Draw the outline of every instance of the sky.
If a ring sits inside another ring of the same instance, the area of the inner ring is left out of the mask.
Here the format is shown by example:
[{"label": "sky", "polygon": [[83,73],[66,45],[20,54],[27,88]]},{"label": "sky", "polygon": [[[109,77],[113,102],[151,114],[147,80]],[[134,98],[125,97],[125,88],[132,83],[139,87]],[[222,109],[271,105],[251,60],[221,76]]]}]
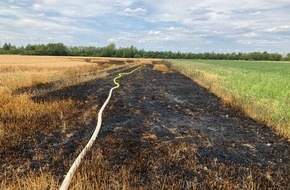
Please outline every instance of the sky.
[{"label": "sky", "polygon": [[284,53],[290,53],[290,0],[163,0],[69,0],[0,0],[0,45],[9,42],[14,45],[18,46],[30,44],[63,43],[69,46],[105,46],[111,43],[115,43],[117,47],[127,47],[132,45],[140,49],[161,51],[200,52],[247,52],[262,51]]}]

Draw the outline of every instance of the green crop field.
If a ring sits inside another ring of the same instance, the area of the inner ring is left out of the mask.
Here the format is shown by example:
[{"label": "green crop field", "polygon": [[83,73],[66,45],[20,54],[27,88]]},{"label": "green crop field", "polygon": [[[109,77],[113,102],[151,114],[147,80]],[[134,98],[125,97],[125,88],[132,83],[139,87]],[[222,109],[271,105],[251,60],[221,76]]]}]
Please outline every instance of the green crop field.
[{"label": "green crop field", "polygon": [[184,74],[210,90],[222,98],[226,104],[230,104],[256,119],[272,127],[280,134],[286,137],[290,138],[290,62],[269,62],[247,61],[235,61],[213,60],[172,60],[170,63],[172,67],[178,70]]}]

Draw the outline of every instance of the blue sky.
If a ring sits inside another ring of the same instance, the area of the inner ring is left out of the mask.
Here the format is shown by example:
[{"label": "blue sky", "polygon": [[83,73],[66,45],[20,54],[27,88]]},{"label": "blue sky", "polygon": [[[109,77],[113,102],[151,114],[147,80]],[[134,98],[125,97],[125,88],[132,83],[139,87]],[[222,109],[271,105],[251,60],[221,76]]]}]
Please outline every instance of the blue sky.
[{"label": "blue sky", "polygon": [[9,42],[18,46],[30,44],[61,42],[70,46],[86,45],[91,46],[104,46],[110,43],[114,43],[118,46],[134,46],[148,50],[192,52],[244,52],[263,51],[283,53],[290,53],[290,0],[243,0],[239,1],[219,0],[160,0],[156,1],[150,0],[135,1],[131,0],[10,0],[0,0],[0,45]]}]

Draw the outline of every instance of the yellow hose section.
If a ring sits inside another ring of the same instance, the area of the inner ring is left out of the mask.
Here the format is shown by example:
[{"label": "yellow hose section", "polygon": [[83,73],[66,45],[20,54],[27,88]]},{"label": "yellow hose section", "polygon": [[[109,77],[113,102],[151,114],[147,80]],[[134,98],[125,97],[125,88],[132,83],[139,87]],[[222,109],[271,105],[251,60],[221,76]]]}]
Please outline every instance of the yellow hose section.
[{"label": "yellow hose section", "polygon": [[141,66],[140,66],[133,70],[129,72],[125,73],[119,73],[118,76],[113,79],[115,86],[116,84],[115,89],[116,89],[120,87],[120,85],[117,81],[117,79],[121,78],[123,74],[124,75],[130,75],[131,74],[140,68],[144,66],[145,65]]}]

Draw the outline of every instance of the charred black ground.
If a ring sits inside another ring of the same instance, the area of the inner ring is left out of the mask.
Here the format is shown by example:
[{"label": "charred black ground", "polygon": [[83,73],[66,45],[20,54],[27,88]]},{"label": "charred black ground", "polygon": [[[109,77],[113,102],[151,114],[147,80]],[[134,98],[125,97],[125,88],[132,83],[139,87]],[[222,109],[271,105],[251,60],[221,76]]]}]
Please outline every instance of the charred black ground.
[{"label": "charred black ground", "polygon": [[[123,166],[135,165],[130,171],[133,175],[140,176],[139,182],[131,181],[131,188],[144,187],[149,189],[157,186],[151,176],[152,165],[156,165],[154,172],[155,176],[178,176],[176,180],[198,182],[200,188],[223,188],[207,181],[219,176],[235,184],[234,188],[239,188],[246,178],[249,172],[253,174],[256,187],[278,189],[289,189],[290,167],[290,143],[277,136],[266,126],[258,123],[252,119],[222,104],[220,99],[185,76],[176,71],[164,72],[152,70],[153,65],[149,65],[132,74],[119,79],[121,87],[114,91],[111,101],[105,110],[102,128],[94,149],[102,149],[104,158],[109,162],[109,170]],[[91,136],[95,126],[97,112],[107,97],[109,89],[113,86],[112,79],[120,71],[114,70],[106,78],[94,80],[32,98],[36,101],[52,101],[56,99],[73,99],[78,101],[78,111],[64,114],[68,127],[65,132],[61,129],[52,133],[44,130],[35,131],[35,135],[23,140],[21,144],[1,152],[0,159],[2,178],[9,178],[11,172],[20,168],[24,170],[43,170],[52,171],[58,180],[62,180],[70,165]],[[177,151],[180,158],[171,162],[167,161]],[[40,159],[35,159],[35,155],[40,152],[44,156]],[[186,189],[187,185],[181,185],[175,188]],[[91,152],[87,159],[94,157]],[[70,162],[62,162],[69,157]],[[58,157],[52,156],[57,153]]]}]

